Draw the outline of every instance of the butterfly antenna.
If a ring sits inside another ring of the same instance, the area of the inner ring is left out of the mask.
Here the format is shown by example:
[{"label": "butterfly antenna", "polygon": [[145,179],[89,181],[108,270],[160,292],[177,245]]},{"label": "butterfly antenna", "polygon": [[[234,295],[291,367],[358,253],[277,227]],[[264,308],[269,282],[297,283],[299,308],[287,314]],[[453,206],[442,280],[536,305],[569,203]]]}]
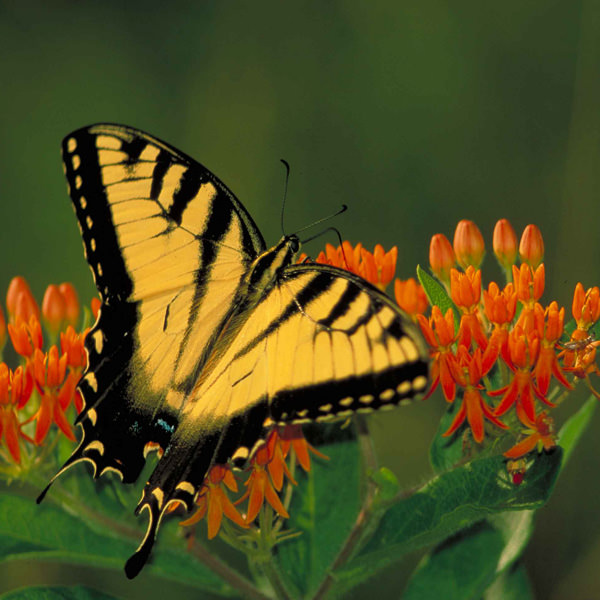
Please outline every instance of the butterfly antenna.
[{"label": "butterfly antenna", "polygon": [[[323,222],[331,219],[345,212],[348,208],[348,205],[342,204],[341,208],[336,212],[320,219],[300,229],[295,232],[297,234],[305,230],[315,226]],[[318,234],[312,237],[307,239],[306,241],[312,240],[326,232],[330,230],[336,231],[339,234],[336,229],[332,227],[324,230]]]},{"label": "butterfly antenna", "polygon": [[345,252],[341,235],[338,229],[334,227],[330,227],[302,241],[301,242],[302,245],[315,239],[325,234],[330,231],[333,231],[337,235],[342,253],[345,265],[347,270],[351,270],[348,263]]},{"label": "butterfly antenna", "polygon": [[286,173],[283,198],[281,212],[281,227],[282,233],[285,237],[284,218],[284,213],[287,194],[289,175],[290,177],[290,166],[288,162],[284,159],[280,159],[286,169]]}]

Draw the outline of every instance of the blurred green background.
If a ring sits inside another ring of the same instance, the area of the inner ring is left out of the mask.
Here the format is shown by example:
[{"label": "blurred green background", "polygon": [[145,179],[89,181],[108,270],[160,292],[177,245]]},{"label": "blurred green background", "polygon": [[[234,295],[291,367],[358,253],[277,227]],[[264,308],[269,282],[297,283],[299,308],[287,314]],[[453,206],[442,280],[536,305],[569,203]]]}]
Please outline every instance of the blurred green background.
[{"label": "blurred green background", "polygon": [[[292,165],[285,219],[290,232],[349,204],[349,211],[334,221],[344,238],[370,246],[378,242],[399,247],[398,275],[408,278],[417,263],[426,264],[430,235],[442,231],[450,237],[459,218],[476,220],[489,243],[496,219],[508,217],[519,233],[531,221],[540,226],[546,243],[547,301],[554,298],[569,308],[574,284],[581,279],[585,287],[600,283],[599,194],[600,162],[600,3],[596,0],[512,0],[486,4],[475,0],[373,1],[147,2],[0,2],[0,291],[16,273],[26,275],[39,299],[47,283],[71,280],[88,300],[94,292],[64,182],[58,148],[61,139],[73,129],[99,121],[123,123],[144,129],[190,154],[215,172],[247,206],[270,244],[280,237],[279,217],[284,181],[283,157]],[[538,598],[600,598],[600,518],[597,511],[599,437],[592,430],[577,450],[549,505],[538,514],[538,528],[525,559]],[[428,477],[427,447],[445,406],[437,395],[427,402],[370,420],[382,459],[409,486]],[[0,592],[30,581],[88,582],[125,597],[163,598],[167,592],[146,573],[133,582],[99,571],[14,564],[0,572]],[[417,557],[356,591],[355,598],[368,598],[375,583],[380,599],[397,598]],[[500,275],[490,255],[486,262],[488,280]],[[316,255],[326,239],[313,242],[306,251]],[[185,592],[175,587],[172,598]]]}]

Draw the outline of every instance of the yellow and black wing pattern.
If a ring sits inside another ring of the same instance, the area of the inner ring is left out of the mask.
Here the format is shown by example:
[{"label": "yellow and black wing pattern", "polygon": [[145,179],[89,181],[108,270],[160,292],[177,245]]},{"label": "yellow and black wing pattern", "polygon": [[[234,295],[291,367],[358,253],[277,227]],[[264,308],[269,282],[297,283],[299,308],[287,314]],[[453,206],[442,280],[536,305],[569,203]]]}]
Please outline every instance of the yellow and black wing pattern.
[{"label": "yellow and black wing pattern", "polygon": [[63,156],[71,195],[83,237],[86,255],[102,298],[102,313],[86,339],[89,365],[78,386],[86,403],[79,420],[83,430],[83,441],[59,473],[80,460],[92,461],[97,476],[110,469],[118,472],[126,482],[137,479],[149,448],[158,445],[165,451],[145,487],[136,512],[147,511],[149,518],[146,536],[125,567],[128,577],[137,575],[149,557],[160,521],[171,503],[183,503],[190,511],[210,465],[247,458],[268,427],[277,424],[327,421],[357,413],[390,408],[425,391],[428,380],[428,352],[417,328],[388,297],[363,279],[339,268],[311,263],[295,264],[300,240],[292,234],[268,250],[250,216],[229,190],[208,170],[170,146],[142,132],[118,125],[96,125],[71,133],[63,143]]}]

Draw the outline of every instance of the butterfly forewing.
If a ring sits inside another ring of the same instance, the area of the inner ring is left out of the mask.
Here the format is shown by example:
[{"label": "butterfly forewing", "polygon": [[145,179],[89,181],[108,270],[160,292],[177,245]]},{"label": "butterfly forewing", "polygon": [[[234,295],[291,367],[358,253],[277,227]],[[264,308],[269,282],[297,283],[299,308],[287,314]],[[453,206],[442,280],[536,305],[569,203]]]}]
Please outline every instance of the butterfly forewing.
[{"label": "butterfly forewing", "polygon": [[173,148],[141,132],[121,126],[97,125],[71,133],[63,142],[63,157],[68,184],[83,238],[85,252],[103,303],[100,318],[86,338],[90,364],[79,385],[87,407],[81,418],[85,438],[72,460],[89,459],[100,472],[108,467],[120,472],[128,481],[136,478],[143,463],[144,448],[149,441],[165,445],[177,423],[177,415],[235,302],[241,280],[252,261],[264,248],[262,237],[245,210],[221,182],[205,168]]}]

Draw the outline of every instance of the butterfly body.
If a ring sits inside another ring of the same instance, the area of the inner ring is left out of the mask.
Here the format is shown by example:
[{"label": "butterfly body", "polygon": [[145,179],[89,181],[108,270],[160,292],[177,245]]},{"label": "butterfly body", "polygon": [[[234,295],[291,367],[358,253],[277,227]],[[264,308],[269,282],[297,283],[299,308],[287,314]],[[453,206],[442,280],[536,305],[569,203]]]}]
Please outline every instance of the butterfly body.
[{"label": "butterfly body", "polygon": [[301,244],[295,235],[286,236],[269,250],[248,213],[232,194],[209,170],[169,145],[130,127],[100,124],[73,132],[63,141],[63,160],[87,258],[103,303],[99,317],[86,338],[88,366],[78,386],[86,405],[78,420],[83,430],[82,442],[58,474],[81,460],[91,462],[96,476],[114,470],[126,483],[137,480],[148,452],[159,447],[165,451],[145,487],[137,512],[148,511],[149,521],[145,539],[126,565],[127,576],[134,577],[147,561],[162,517],[171,503],[183,503],[190,511],[210,466],[249,457],[266,430],[274,424],[326,421],[360,412],[389,408],[426,390],[429,357],[419,331],[388,297],[360,277],[337,268],[313,263],[294,264]]}]

